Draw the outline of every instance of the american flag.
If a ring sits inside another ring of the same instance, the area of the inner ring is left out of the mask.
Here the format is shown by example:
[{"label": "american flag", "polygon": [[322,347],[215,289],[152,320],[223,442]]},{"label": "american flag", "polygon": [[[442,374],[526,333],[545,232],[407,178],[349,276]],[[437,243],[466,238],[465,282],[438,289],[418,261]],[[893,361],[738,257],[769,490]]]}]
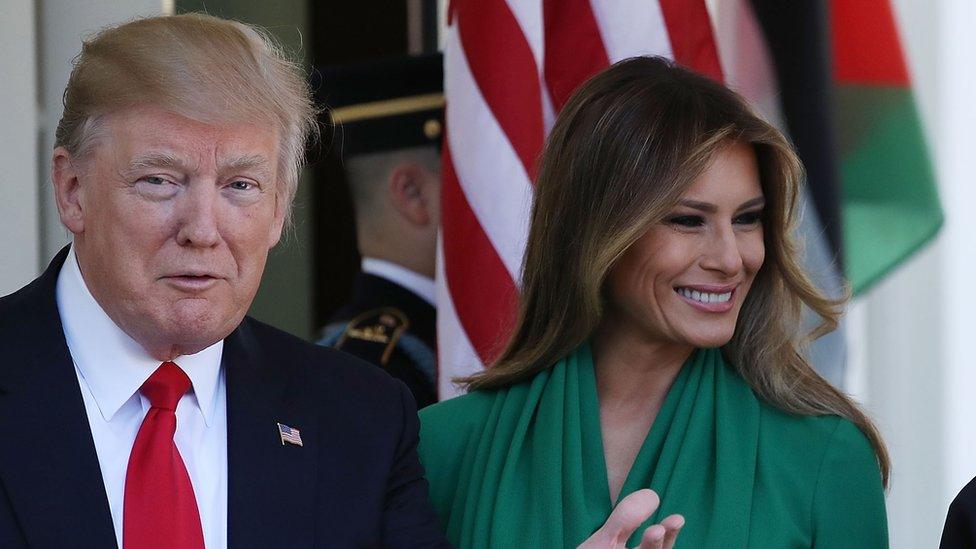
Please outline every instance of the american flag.
[{"label": "american flag", "polygon": [[303,446],[303,445],[299,430],[280,423],[277,423],[282,446],[288,443],[299,446]]},{"label": "american flag", "polygon": [[451,378],[479,371],[499,353],[512,326],[517,300],[520,268],[527,237],[537,158],[554,119],[574,89],[588,77],[619,60],[638,55],[662,55],[720,81],[723,77],[705,0],[454,0],[448,10],[448,24],[445,40],[446,137],[443,152],[442,229],[438,249],[438,310],[439,398],[446,399],[459,393]]}]

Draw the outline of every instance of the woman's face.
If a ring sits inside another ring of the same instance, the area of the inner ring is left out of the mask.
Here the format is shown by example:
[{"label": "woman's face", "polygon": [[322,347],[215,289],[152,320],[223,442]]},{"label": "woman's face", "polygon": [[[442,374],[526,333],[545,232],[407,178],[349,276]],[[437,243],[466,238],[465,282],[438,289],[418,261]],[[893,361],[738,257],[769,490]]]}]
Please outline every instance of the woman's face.
[{"label": "woman's face", "polygon": [[607,277],[610,302],[608,320],[624,324],[653,339],[696,347],[718,347],[728,342],[732,337],[740,308],[764,259],[764,241],[761,221],[764,202],[754,150],[750,145],[737,142],[717,152],[705,170],[682,196],[677,206],[659,223],[652,225],[643,236],[628,249]]}]

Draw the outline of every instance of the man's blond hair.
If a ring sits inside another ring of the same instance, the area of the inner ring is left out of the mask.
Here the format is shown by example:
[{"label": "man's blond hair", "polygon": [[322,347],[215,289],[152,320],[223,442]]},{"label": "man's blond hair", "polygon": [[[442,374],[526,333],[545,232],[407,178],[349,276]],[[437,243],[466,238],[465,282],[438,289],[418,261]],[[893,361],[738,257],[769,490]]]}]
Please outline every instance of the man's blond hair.
[{"label": "man's blond hair", "polygon": [[82,51],[75,61],[64,95],[64,110],[56,132],[55,146],[63,146],[74,156],[84,157],[91,150],[105,116],[124,108],[140,105],[156,106],[204,123],[237,122],[269,122],[279,135],[278,191],[289,218],[299,175],[305,160],[305,147],[309,136],[317,131],[316,114],[303,68],[288,59],[265,32],[245,24],[201,14],[184,14],[140,19],[103,30],[84,43]]}]

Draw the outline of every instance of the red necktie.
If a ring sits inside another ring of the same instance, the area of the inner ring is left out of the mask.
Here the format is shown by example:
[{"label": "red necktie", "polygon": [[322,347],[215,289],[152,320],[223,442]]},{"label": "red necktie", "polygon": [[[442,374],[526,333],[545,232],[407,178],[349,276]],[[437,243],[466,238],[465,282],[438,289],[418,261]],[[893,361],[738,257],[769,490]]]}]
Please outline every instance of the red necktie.
[{"label": "red necktie", "polygon": [[123,521],[123,545],[125,549],[202,549],[204,545],[201,523],[193,488],[183,461],[173,439],[176,428],[176,406],[191,385],[189,378],[175,363],[165,361],[139,389],[151,404],[136,437],[129,459],[125,483]]}]

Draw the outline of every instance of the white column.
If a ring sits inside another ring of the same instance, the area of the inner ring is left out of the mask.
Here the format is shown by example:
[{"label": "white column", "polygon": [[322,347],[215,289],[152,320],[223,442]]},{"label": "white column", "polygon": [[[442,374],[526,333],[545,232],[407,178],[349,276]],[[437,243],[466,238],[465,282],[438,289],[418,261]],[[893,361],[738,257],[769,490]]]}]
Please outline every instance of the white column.
[{"label": "white column", "polygon": [[856,305],[852,323],[863,338],[854,361],[852,385],[878,423],[888,445],[893,464],[892,484],[888,499],[891,548],[937,547],[950,498],[976,473],[976,429],[971,419],[976,416],[976,362],[970,347],[976,339],[976,293],[971,289],[976,270],[976,213],[970,205],[976,204],[976,187],[972,167],[976,142],[973,131],[976,126],[976,68],[971,57],[976,50],[976,33],[972,32],[976,9],[972,0],[940,0],[933,2],[893,0],[930,152],[935,166],[946,223],[936,242],[888,277]]},{"label": "white column", "polygon": [[2,123],[0,134],[0,208],[0,296],[10,293],[34,278],[40,266],[40,241],[38,231],[38,164],[36,160],[38,147],[36,50],[34,2],[30,0],[4,0],[0,7],[0,72],[3,76],[3,82],[0,86],[0,119]]},{"label": "white column", "polygon": [[946,457],[945,441],[940,427],[945,419],[938,404],[945,384],[942,366],[947,360],[944,350],[944,313],[940,283],[944,273],[940,261],[943,247],[940,241],[922,251],[909,262],[880,282],[857,306],[864,314],[860,345],[867,363],[864,379],[865,393],[857,396],[865,405],[870,416],[876,421],[890,454],[892,470],[887,501],[890,539],[890,547],[894,549],[937,547],[944,513],[941,503],[944,491],[938,472]]},{"label": "white column", "polygon": [[83,39],[107,26],[120,23],[141,16],[157,15],[172,9],[172,2],[164,0],[127,0],[123,2],[112,0],[45,0],[37,3],[39,7],[40,87],[41,104],[39,118],[41,129],[40,165],[41,187],[41,254],[44,261],[52,257],[69,239],[67,232],[60,223],[49,181],[50,171],[50,154],[53,149],[54,133],[62,112],[62,95],[72,67],[71,60],[80,53]]},{"label": "white column", "polygon": [[929,404],[940,407],[945,418],[944,431],[947,459],[941,467],[930,472],[934,476],[941,474],[944,489],[942,501],[936,503],[943,512],[951,499],[976,473],[976,357],[973,350],[976,339],[976,294],[972,281],[976,280],[976,177],[973,169],[976,151],[976,67],[973,57],[976,52],[976,34],[972,31],[976,20],[976,4],[970,0],[944,0],[946,7],[942,15],[942,30],[937,39],[941,55],[939,61],[941,73],[938,100],[942,108],[941,174],[940,187],[947,220],[943,236],[947,249],[943,262],[946,272],[941,294],[945,311],[944,334],[946,359],[943,365],[944,393],[942,398]]}]

